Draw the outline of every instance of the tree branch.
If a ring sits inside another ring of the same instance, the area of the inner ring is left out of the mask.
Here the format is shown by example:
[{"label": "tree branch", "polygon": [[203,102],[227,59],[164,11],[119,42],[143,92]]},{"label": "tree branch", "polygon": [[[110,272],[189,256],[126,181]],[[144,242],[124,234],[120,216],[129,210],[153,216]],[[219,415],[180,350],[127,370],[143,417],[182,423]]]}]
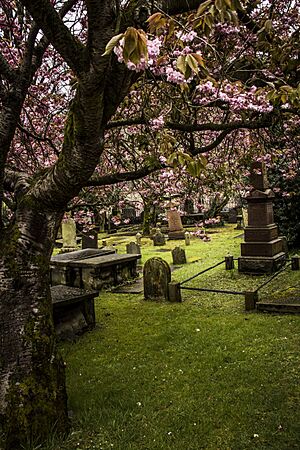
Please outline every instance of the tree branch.
[{"label": "tree branch", "polygon": [[14,82],[16,78],[16,72],[10,65],[4,57],[0,51],[0,74],[4,76],[8,82]]},{"label": "tree branch", "polygon": [[194,156],[208,152],[216,148],[232,130],[224,130],[226,131],[222,131],[214,141],[206,146],[195,148],[193,150],[189,150],[193,157]]},{"label": "tree branch", "polygon": [[24,192],[24,190],[28,189],[29,185],[29,175],[28,175],[24,173],[6,169],[4,175],[4,188],[6,191],[14,193],[15,197]]},{"label": "tree branch", "polygon": [[165,126],[170,129],[185,132],[208,131],[220,131],[225,130],[230,132],[236,129],[253,129],[264,128],[270,126],[272,122],[270,116],[268,116],[262,120],[252,121],[238,121],[227,123],[215,123],[193,124],[166,122]]},{"label": "tree branch", "polygon": [[64,24],[60,17],[48,0],[21,0],[21,2],[27,9],[36,23],[43,32],[47,38],[64,59],[71,69],[78,74],[83,71],[85,63],[84,54],[84,45],[73,36],[68,28]]},{"label": "tree branch", "polygon": [[96,179],[90,179],[84,186],[101,186],[117,184],[117,183],[131,181],[140,179],[150,174],[163,168],[164,166],[158,162],[157,164],[150,167],[146,165],[135,171],[125,172],[119,172],[103,176]]}]

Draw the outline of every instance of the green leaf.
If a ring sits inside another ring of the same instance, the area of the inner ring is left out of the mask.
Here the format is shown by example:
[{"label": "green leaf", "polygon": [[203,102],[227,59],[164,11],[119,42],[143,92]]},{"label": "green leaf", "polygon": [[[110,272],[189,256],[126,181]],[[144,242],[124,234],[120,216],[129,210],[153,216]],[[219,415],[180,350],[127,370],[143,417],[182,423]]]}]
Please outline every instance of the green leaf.
[{"label": "green leaf", "polygon": [[206,1],[200,5],[197,11],[197,16],[199,16],[203,14],[208,7],[212,2],[212,0],[208,0]]},{"label": "green leaf", "polygon": [[124,32],[113,37],[107,44],[105,48],[105,52],[101,55],[104,56],[105,56],[111,53],[113,49],[119,42],[123,37],[124,36]]},{"label": "green leaf", "polygon": [[186,56],[186,63],[191,69],[191,70],[197,74],[198,74],[198,65],[197,61],[193,55],[189,54]]},{"label": "green leaf", "polygon": [[186,57],[184,55],[180,55],[177,60],[176,65],[177,69],[182,73],[185,74],[186,70]]},{"label": "green leaf", "polygon": [[130,56],[135,50],[137,46],[138,38],[138,33],[136,29],[132,27],[128,28],[124,36],[124,42],[123,57],[126,64],[130,58]]}]

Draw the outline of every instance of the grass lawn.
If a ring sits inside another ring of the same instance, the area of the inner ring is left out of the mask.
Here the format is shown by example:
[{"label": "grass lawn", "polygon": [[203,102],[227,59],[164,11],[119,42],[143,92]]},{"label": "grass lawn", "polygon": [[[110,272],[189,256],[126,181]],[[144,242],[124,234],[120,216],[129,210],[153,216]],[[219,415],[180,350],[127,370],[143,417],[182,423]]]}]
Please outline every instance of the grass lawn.
[{"label": "grass lawn", "polygon": [[[145,302],[142,295],[102,292],[96,303],[97,325],[95,330],[82,336],[76,343],[63,343],[62,349],[67,365],[67,383],[72,424],[72,433],[65,441],[57,442],[54,437],[42,450],[90,450],[94,449],[137,450],[180,450],[219,449],[223,450],[270,449],[287,450],[300,448],[300,417],[299,334],[300,316],[282,316],[244,312],[244,297],[190,291],[183,291],[184,302],[180,304]],[[239,256],[240,232],[229,226],[213,233],[211,243],[193,239],[190,246],[186,248],[188,263],[172,273],[172,279],[181,281],[222,259],[228,253]],[[259,285],[267,277],[253,277],[239,274],[236,270],[226,272],[222,266],[190,282],[189,286],[197,286],[244,290]],[[283,296],[291,292],[300,294],[300,273],[290,271],[278,276],[271,285],[263,289],[262,298]],[[160,256],[171,263],[171,251],[160,252],[149,240],[142,239],[143,262],[150,257]],[[133,238],[125,237],[117,246],[120,254],[125,252],[125,244]],[[180,243],[171,240],[165,247],[170,250]],[[107,244],[112,244],[115,238],[110,237]]]}]

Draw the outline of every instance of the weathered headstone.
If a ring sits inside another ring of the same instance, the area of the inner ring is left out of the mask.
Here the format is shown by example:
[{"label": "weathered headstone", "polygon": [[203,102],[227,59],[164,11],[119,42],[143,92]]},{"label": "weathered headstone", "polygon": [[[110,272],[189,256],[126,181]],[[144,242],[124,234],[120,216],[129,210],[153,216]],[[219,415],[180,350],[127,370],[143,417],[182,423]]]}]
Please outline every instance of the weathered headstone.
[{"label": "weathered headstone", "polygon": [[126,245],[126,253],[131,254],[141,254],[141,249],[140,245],[139,245],[134,242],[130,242],[130,243]]},{"label": "weathered headstone", "polygon": [[168,236],[170,240],[177,239],[184,239],[184,232],[180,214],[177,210],[170,209],[167,213],[168,223]]},{"label": "weathered headstone", "polygon": [[168,286],[171,280],[171,271],[169,266],[167,262],[161,258],[156,257],[150,259],[146,261],[143,271],[144,285],[144,296],[145,300],[168,300]]},{"label": "weathered headstone", "polygon": [[244,229],[243,228],[243,216],[241,215],[237,215],[237,227],[236,225],[235,229],[240,230]]},{"label": "weathered headstone", "polygon": [[247,207],[243,207],[242,210],[243,221],[243,225],[244,227],[248,226],[248,211]]},{"label": "weathered headstone", "polygon": [[98,234],[95,230],[91,230],[82,235],[82,249],[89,248],[98,248]]},{"label": "weathered headstone", "polygon": [[136,241],[137,245],[141,245],[141,242],[142,234],[138,232],[136,235]]},{"label": "weathered headstone", "polygon": [[228,212],[228,223],[237,223],[237,218],[238,212],[237,208],[231,208]]},{"label": "weathered headstone", "polygon": [[294,255],[291,259],[291,269],[294,270],[300,270],[300,256],[296,255]]},{"label": "weathered headstone", "polygon": [[184,203],[184,211],[188,214],[193,214],[194,212],[194,202],[190,199],[186,199]]},{"label": "weathered headstone", "polygon": [[185,232],[185,244],[186,246],[190,245],[190,234],[189,232]]},{"label": "weathered headstone", "polygon": [[75,219],[69,218],[62,221],[62,228],[63,248],[65,250],[69,249],[73,250],[77,248],[76,237],[76,224],[74,220]]},{"label": "weathered headstone", "polygon": [[162,233],[158,227],[156,231],[156,232],[153,236],[153,245],[156,246],[161,246],[165,245],[165,237]]},{"label": "weathered headstone", "polygon": [[169,296],[168,300],[171,302],[182,302],[181,292],[180,287],[180,283],[176,282],[170,282],[168,286],[168,296]]},{"label": "weathered headstone", "polygon": [[184,264],[187,262],[186,259],[186,255],[184,249],[183,249],[179,247],[175,247],[172,251],[173,264],[176,265]]},{"label": "weathered headstone", "polygon": [[286,256],[283,247],[283,241],[278,236],[278,226],[274,223],[273,206],[274,193],[269,188],[265,166],[263,162],[254,162],[251,167],[251,174],[250,179],[253,187],[250,193],[246,199],[248,203],[248,226],[245,227],[245,242],[241,244],[241,257],[238,258],[238,267],[240,272],[253,273],[265,273],[274,272],[280,269],[285,262]]}]

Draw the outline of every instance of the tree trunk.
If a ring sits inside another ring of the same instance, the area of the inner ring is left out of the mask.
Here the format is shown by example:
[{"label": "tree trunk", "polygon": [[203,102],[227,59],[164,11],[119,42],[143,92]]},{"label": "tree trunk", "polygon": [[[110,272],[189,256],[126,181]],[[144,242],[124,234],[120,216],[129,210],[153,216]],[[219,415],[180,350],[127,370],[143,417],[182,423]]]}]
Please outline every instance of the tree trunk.
[{"label": "tree trunk", "polygon": [[49,283],[49,262],[54,240],[62,215],[61,213],[44,212],[39,208],[23,203],[16,215],[16,219],[13,224],[0,238],[0,337],[1,347],[0,370],[0,415],[6,443],[5,450],[17,450],[25,444],[39,442],[53,429],[64,433],[68,431],[67,400],[65,386],[64,364],[57,352]]}]

